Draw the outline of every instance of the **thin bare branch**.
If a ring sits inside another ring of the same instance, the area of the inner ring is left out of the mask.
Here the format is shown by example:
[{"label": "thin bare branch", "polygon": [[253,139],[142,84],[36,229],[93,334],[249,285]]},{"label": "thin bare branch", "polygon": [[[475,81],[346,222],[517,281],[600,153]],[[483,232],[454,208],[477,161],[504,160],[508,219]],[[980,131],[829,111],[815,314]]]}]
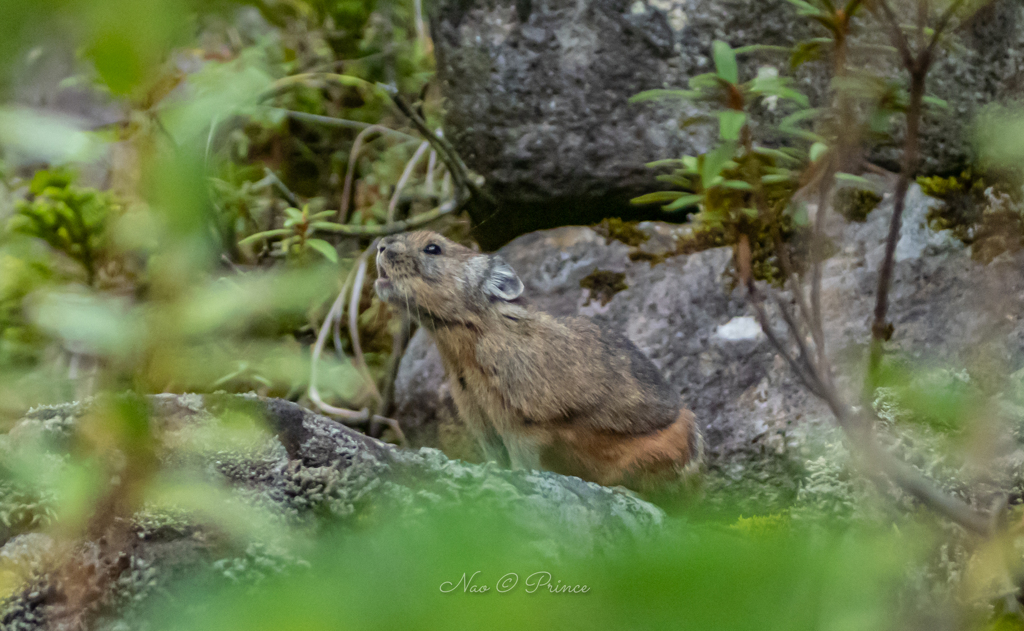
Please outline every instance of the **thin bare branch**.
[{"label": "thin bare branch", "polygon": [[418,137],[401,131],[374,124],[328,116],[320,115],[274,107],[267,107],[268,110],[284,114],[296,120],[327,126],[347,128],[361,131],[371,127],[377,127],[381,134],[393,136],[402,140],[419,140]]},{"label": "thin bare branch", "polygon": [[964,4],[964,0],[954,0],[942,14],[933,32],[932,37],[926,49],[926,53],[930,59],[942,35],[948,26],[951,20],[959,9]]},{"label": "thin bare branch", "polygon": [[349,305],[349,330],[354,356],[354,364],[363,376],[376,400],[380,402],[382,397],[367,367],[361,345],[358,325],[359,307],[368,264],[368,254],[376,249],[376,241],[359,257]]},{"label": "thin bare branch", "polygon": [[[915,64],[915,56],[911,50],[909,42],[904,34],[898,19],[886,0],[878,0],[871,5],[872,11],[885,25],[890,33],[890,39],[897,49],[900,55],[902,62],[906,68],[913,68]],[[880,13],[877,8],[881,9]]]},{"label": "thin bare branch", "polygon": [[473,180],[470,176],[468,169],[458,154],[443,135],[431,131],[421,116],[413,109],[405,101],[397,92],[391,92],[391,98],[398,108],[431,144],[445,163],[456,184],[456,197],[469,193],[479,197],[489,198]]},{"label": "thin bare branch", "polygon": [[310,382],[307,392],[309,397],[316,407],[323,411],[340,417],[354,423],[367,421],[362,413],[351,410],[336,408],[325,403],[322,399],[317,386],[319,361],[326,341],[327,336],[333,322],[340,318],[344,308],[344,301],[350,287],[350,281],[354,275],[350,274],[338,296],[329,310],[321,327],[312,352],[310,375]]},{"label": "thin bare branch", "polygon": [[434,178],[437,159],[437,151],[432,149],[429,155],[425,183],[425,187],[430,194],[433,194],[434,190]]},{"label": "thin bare branch", "polygon": [[389,204],[387,214],[386,221],[389,225],[395,221],[395,212],[400,197],[411,176],[413,171],[430,145],[428,141],[423,141],[414,153],[404,169],[396,186]]},{"label": "thin bare branch", "polygon": [[296,208],[300,207],[301,203],[295,195],[269,167],[264,167],[264,172],[266,176],[285,197],[292,206]]},{"label": "thin bare branch", "polygon": [[832,190],[828,183],[822,183],[819,193],[818,206],[812,230],[811,241],[811,319],[810,326],[815,342],[817,354],[817,364],[822,378],[830,382],[831,378],[826,355],[821,305],[821,292],[824,242],[823,235],[823,228],[828,207],[829,198]]},{"label": "thin bare branch", "polygon": [[419,214],[407,220],[394,222],[388,225],[366,226],[352,226],[322,227],[318,229],[324,232],[333,232],[349,236],[359,236],[370,237],[385,236],[404,232],[418,228],[456,211],[461,207],[459,200],[451,199],[430,211]]},{"label": "thin bare branch", "polygon": [[369,136],[376,133],[381,133],[388,128],[378,125],[371,125],[359,133],[356,137],[351,148],[345,177],[338,215],[338,224],[347,224],[349,207],[351,202],[352,189],[356,164],[359,155],[364,144]]},{"label": "thin bare branch", "polygon": [[826,396],[820,390],[819,381],[811,374],[806,372],[806,368],[792,355],[775,332],[765,311],[761,296],[751,280],[748,284],[748,296],[755,311],[755,315],[762,330],[772,345],[776,350],[790,366],[796,376],[807,389],[820,398]]}]

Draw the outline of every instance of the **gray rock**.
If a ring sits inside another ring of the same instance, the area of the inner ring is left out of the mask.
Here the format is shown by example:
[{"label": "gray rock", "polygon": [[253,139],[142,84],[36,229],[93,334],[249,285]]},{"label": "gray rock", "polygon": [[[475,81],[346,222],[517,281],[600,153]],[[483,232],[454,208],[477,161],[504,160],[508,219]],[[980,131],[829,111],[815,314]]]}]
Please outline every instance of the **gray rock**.
[{"label": "gray rock", "polygon": [[[737,473],[762,466],[764,459],[796,453],[806,433],[833,426],[828,409],[802,388],[762,333],[749,326],[752,313],[742,292],[733,287],[730,249],[722,248],[670,258],[656,265],[630,259],[631,247],[617,241],[608,242],[588,227],[566,227],[521,236],[498,252],[518,271],[526,287],[524,296],[554,315],[585,315],[622,331],[651,358],[697,416],[706,436],[709,466],[720,471]],[[1007,254],[988,266],[972,261],[968,249],[939,237],[918,222],[932,202],[914,185],[908,198],[907,224],[890,296],[890,319],[896,328],[889,351],[910,361],[974,370],[981,355],[999,362],[1006,376],[1024,365],[1024,253]],[[862,223],[849,223],[837,215],[830,217],[826,231],[840,251],[824,263],[822,302],[828,352],[838,372],[837,379],[854,401],[860,389],[863,352],[868,341],[878,271],[892,210],[891,195]],[[422,393],[437,393],[443,380],[425,330],[414,335],[415,357],[402,360],[398,383],[411,383],[413,371],[430,379],[417,381],[417,387],[396,389],[399,410],[414,410],[417,427],[436,422],[431,413],[435,399]],[[589,300],[579,281],[596,269],[625,272],[628,288],[614,295],[606,305]],[[663,235],[679,228],[643,222],[638,226],[653,235]]]},{"label": "gray rock", "polygon": [[[823,34],[782,0],[444,0],[436,5],[432,26],[438,61],[438,77],[448,104],[444,130],[471,168],[482,174],[500,204],[495,216],[477,217],[479,239],[486,248],[500,245],[516,234],[559,225],[590,223],[607,216],[655,218],[626,203],[630,197],[664,187],[644,165],[650,161],[706,151],[717,130],[703,125],[681,127],[680,122],[703,111],[680,103],[629,104],[629,97],[651,88],[685,88],[689,77],[712,70],[711,41],[721,38],[736,47],[758,44],[785,46]],[[971,122],[985,103],[1019,101],[1024,42],[1023,6],[1015,0],[998,0],[952,34],[929,78],[929,92],[949,103],[948,109],[929,109],[922,129],[923,172],[957,173],[972,156]],[[811,62],[796,72],[797,85],[816,103],[824,102],[829,84],[824,62]],[[741,76],[752,77],[762,65],[787,71],[788,57],[763,51],[741,57]],[[866,13],[854,44],[886,44],[884,30]],[[901,69],[875,54],[851,62],[870,66],[896,81],[907,82]],[[877,162],[898,169],[899,153],[895,147],[879,147],[871,154]],[[774,121],[781,113],[761,108],[754,120]]]},{"label": "gray rock", "polygon": [[[8,538],[0,549],[0,563],[17,563],[22,576],[35,577],[25,592],[0,604],[0,622],[5,629],[65,628],[65,601],[49,573],[77,554],[101,576],[115,566],[109,583],[98,582],[104,611],[123,612],[166,590],[173,578],[212,568],[230,581],[254,580],[304,563],[287,538],[297,533],[312,535],[325,513],[335,526],[385,519],[394,524],[415,523],[417,516],[471,507],[506,516],[514,530],[551,560],[589,556],[627,542],[655,535],[665,519],[661,510],[630,493],[547,472],[516,472],[451,460],[435,449],[402,450],[368,437],[287,401],[235,395],[161,395],[150,398],[154,422],[160,429],[160,466],[169,479],[182,475],[198,478],[227,490],[228,496],[217,500],[225,512],[260,517],[234,526],[253,529],[241,555],[223,542],[218,526],[195,516],[196,505],[176,510],[148,508],[135,516],[127,548],[110,550],[106,541],[57,546],[48,536],[30,533]],[[66,449],[79,419],[90,410],[90,402],[35,409],[0,439],[0,456],[43,443]],[[223,435],[222,418],[238,418],[241,413],[263,418],[271,432],[233,438]],[[116,615],[98,626],[115,628]],[[15,501],[5,495],[0,504]],[[68,464],[58,459],[56,468]]]},{"label": "gray rock", "polygon": [[632,0],[538,0],[466,2],[447,0],[437,5],[432,21],[439,76],[448,104],[444,130],[470,167],[484,176],[500,205],[497,215],[478,226],[479,237],[486,247],[531,230],[569,223],[587,223],[629,208],[628,200],[659,185],[645,163],[707,146],[708,131],[699,127],[681,128],[679,121],[697,111],[685,104],[628,104],[629,97],[648,89],[682,85],[685,79],[675,46],[679,36],[667,14],[657,10],[632,11]]}]

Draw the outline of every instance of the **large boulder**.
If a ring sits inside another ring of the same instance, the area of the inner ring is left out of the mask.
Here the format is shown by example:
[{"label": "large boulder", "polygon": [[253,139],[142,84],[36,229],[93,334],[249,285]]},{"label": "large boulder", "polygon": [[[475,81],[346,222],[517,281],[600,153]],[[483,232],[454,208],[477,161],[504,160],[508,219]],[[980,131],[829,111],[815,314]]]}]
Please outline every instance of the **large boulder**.
[{"label": "large boulder", "polygon": [[[85,614],[95,623],[88,628],[143,628],[124,615],[143,612],[181,579],[209,572],[222,583],[253,580],[310,565],[302,556],[318,531],[326,527],[354,532],[387,524],[414,524],[426,515],[467,514],[475,508],[507,520],[511,530],[549,558],[584,558],[627,542],[646,539],[661,531],[664,513],[633,494],[546,472],[518,472],[452,461],[435,449],[402,450],[363,435],[287,401],[246,396],[161,395],[150,398],[153,425],[159,428],[157,448],[161,482],[184,478],[203,501],[143,508],[127,526],[129,537],[102,536],[82,542],[62,538],[74,530],[45,528],[53,517],[54,494],[6,477],[0,481],[0,568],[4,573],[4,597],[0,597],[0,628],[13,630],[76,629]],[[44,444],[38,478],[74,480],[67,453],[91,416],[92,402],[35,409],[0,438],[0,460],[5,472]],[[69,586],[60,580],[61,568],[77,559],[86,572]],[[269,432],[239,433],[243,416],[265,424]],[[91,590],[85,612],[75,595],[84,583]],[[29,584],[9,599],[6,594],[18,585],[12,577]]]},{"label": "large boulder", "polygon": [[[801,386],[755,322],[743,291],[736,288],[728,247],[675,256],[676,236],[685,234],[689,227],[641,222],[649,238],[638,246],[606,237],[589,227],[566,227],[521,236],[499,251],[522,276],[526,298],[555,315],[585,315],[619,330],[650,357],[696,415],[706,438],[709,467],[728,476],[775,475],[787,461],[800,460],[807,436],[835,427],[828,409]],[[946,232],[936,233],[927,228],[927,211],[938,201],[925,197],[915,185],[909,194],[902,237],[898,244],[890,316],[896,330],[889,347],[894,357],[964,372],[978,383],[995,374],[1010,375],[1024,366],[1024,252],[1005,253],[987,265],[973,260],[969,249]],[[864,223],[848,222],[837,215],[831,218],[827,232],[838,250],[824,265],[822,302],[828,353],[837,369],[837,380],[853,401],[858,396],[878,274],[892,208],[889,195]],[[425,330],[416,333],[400,367],[396,390],[397,416],[414,442],[433,445],[443,444],[446,433],[437,429],[450,422],[451,410],[445,406],[443,376],[437,351]],[[624,284],[593,282],[619,273]],[[773,483],[796,485],[793,476],[778,475]],[[1002,385],[992,384],[982,387],[997,391]],[[776,331],[783,331],[781,319],[776,318]]]},{"label": "large boulder", "polygon": [[[604,217],[652,218],[656,209],[629,207],[630,197],[662,187],[646,162],[706,151],[716,130],[682,124],[700,110],[679,103],[629,104],[629,97],[651,88],[685,88],[689,77],[712,70],[711,42],[721,38],[736,47],[758,44],[786,46],[821,34],[785,0],[441,0],[435,7],[432,23],[441,89],[448,102],[445,131],[470,168],[483,175],[498,207],[477,218],[477,237],[488,250],[531,230],[578,223],[592,223]],[[952,34],[929,78],[929,92],[949,102],[947,110],[929,110],[923,133],[923,170],[930,173],[957,173],[971,156],[971,124],[976,113],[987,103],[1020,98],[1020,60],[1024,47],[1023,7],[1014,0],[997,0]],[[804,65],[797,74],[800,88],[821,104],[829,83],[824,61]],[[788,73],[788,57],[770,52],[744,55],[741,73],[750,78],[765,64]],[[884,31],[867,14],[855,43],[884,44]],[[902,70],[878,57],[855,57],[854,64],[870,63],[893,80],[906,82]],[[874,151],[873,159],[887,166],[898,166],[898,151],[892,146]],[[766,111],[757,116],[771,118],[777,115]]]}]

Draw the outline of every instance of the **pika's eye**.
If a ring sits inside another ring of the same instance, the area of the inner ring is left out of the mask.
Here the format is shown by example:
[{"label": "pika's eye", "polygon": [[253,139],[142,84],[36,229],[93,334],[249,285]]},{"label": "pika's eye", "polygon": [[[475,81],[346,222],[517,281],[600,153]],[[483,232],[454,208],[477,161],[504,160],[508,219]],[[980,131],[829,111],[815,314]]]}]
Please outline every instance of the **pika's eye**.
[{"label": "pika's eye", "polygon": [[433,255],[437,255],[441,254],[441,249],[439,245],[431,243],[426,246],[423,251],[427,254]]}]

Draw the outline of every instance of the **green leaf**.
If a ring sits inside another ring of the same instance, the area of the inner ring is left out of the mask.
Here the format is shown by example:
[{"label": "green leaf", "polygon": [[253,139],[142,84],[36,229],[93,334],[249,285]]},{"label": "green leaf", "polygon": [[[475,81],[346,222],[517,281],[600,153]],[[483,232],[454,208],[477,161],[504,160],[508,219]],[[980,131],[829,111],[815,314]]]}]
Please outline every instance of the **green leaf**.
[{"label": "green leaf", "polygon": [[326,258],[333,263],[338,263],[338,255],[336,249],[329,242],[319,239],[308,239],[306,245],[312,248],[321,254]]},{"label": "green leaf", "polygon": [[712,47],[714,60],[718,77],[732,84],[738,84],[738,67],[735,53],[727,43],[721,40],[715,40]]},{"label": "green leaf", "polygon": [[757,154],[773,158],[782,162],[795,163],[801,163],[800,159],[782,150],[764,147],[756,147],[753,151]]},{"label": "green leaf", "polygon": [[635,95],[629,99],[629,103],[635,103],[658,100],[681,100],[690,101],[700,96],[699,92],[688,90],[652,89],[640,93]]},{"label": "green leaf", "polygon": [[725,188],[736,190],[748,191],[752,191],[753,187],[747,182],[742,180],[726,180],[720,185]]},{"label": "green leaf", "polygon": [[813,41],[806,41],[798,43],[794,48],[790,60],[790,66],[794,70],[803,64],[821,58],[824,46],[821,42]]},{"label": "green leaf", "polygon": [[631,199],[630,204],[637,205],[672,202],[685,195],[683,192],[675,191],[658,191],[650,193]]},{"label": "green leaf", "polygon": [[791,48],[783,46],[774,45],[754,44],[733,49],[734,54],[738,55],[756,52],[774,52],[787,53],[791,52]]},{"label": "green leaf", "polygon": [[285,213],[289,218],[297,220],[301,220],[303,216],[303,213],[297,209],[292,207],[290,207],[285,209]]},{"label": "green leaf", "polygon": [[835,179],[841,182],[845,182],[857,184],[868,187],[868,188],[873,190],[875,185],[869,180],[863,177],[847,173],[840,172],[835,174]]},{"label": "green leaf", "polygon": [[791,175],[775,174],[770,174],[762,176],[761,181],[765,184],[771,184],[778,183],[787,182],[791,180]]},{"label": "green leaf", "polygon": [[811,108],[809,109],[803,109],[787,116],[779,123],[780,127],[788,128],[793,127],[798,123],[816,117],[822,112],[822,108]]},{"label": "green leaf", "polygon": [[757,219],[758,215],[757,209],[746,207],[741,209],[741,212],[751,218]]},{"label": "green leaf", "polygon": [[717,89],[721,80],[721,79],[716,73],[705,73],[691,77],[687,84],[694,90],[702,90]]},{"label": "green leaf", "polygon": [[239,241],[239,245],[243,245],[270,238],[292,234],[293,231],[289,229],[276,229],[257,233],[256,233]]},{"label": "green leaf", "polygon": [[712,182],[720,173],[725,166],[731,159],[735,153],[736,147],[735,143],[727,141],[723,143],[710,152],[703,156],[703,162],[701,170],[701,177],[702,183],[705,189],[710,187]]},{"label": "green leaf", "polygon": [[813,143],[818,142],[827,143],[827,139],[820,135],[809,131],[796,128],[780,128],[780,131],[785,134],[812,142]]},{"label": "green leaf", "polygon": [[740,133],[746,121],[746,114],[741,111],[728,109],[719,112],[720,136],[723,140],[731,141],[739,139]]},{"label": "green leaf", "polygon": [[802,0],[786,0],[791,4],[798,8],[798,15],[825,15],[821,10]]},{"label": "green leaf", "polygon": [[790,212],[794,225],[801,227],[807,226],[810,223],[809,216],[806,204],[801,203],[794,206],[790,206]]},{"label": "green leaf", "polygon": [[933,96],[927,95],[922,98],[923,103],[945,110],[950,108],[948,102],[940,98]]},{"label": "green leaf", "polygon": [[663,159],[646,163],[646,168],[657,168],[669,166],[678,167],[686,165],[683,159]]},{"label": "green leaf", "polygon": [[677,211],[697,204],[703,200],[705,196],[698,194],[688,194],[680,197],[670,204],[663,206],[663,210],[669,212]]},{"label": "green leaf", "polygon": [[825,143],[821,142],[815,142],[810,148],[809,153],[809,157],[812,162],[816,162],[820,158],[827,152],[829,148]]}]

